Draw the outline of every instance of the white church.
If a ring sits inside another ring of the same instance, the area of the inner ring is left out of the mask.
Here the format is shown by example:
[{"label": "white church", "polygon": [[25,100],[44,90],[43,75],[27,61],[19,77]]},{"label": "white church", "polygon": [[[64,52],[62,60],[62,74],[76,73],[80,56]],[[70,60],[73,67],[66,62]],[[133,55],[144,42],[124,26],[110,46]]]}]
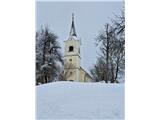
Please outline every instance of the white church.
[{"label": "white church", "polygon": [[74,23],[74,14],[72,14],[72,20],[70,32],[68,39],[64,41],[64,45],[65,49],[64,54],[64,71],[65,79],[68,81],[87,82],[92,82],[92,78],[91,77],[81,66],[81,55],[80,53],[81,41],[77,36]]}]

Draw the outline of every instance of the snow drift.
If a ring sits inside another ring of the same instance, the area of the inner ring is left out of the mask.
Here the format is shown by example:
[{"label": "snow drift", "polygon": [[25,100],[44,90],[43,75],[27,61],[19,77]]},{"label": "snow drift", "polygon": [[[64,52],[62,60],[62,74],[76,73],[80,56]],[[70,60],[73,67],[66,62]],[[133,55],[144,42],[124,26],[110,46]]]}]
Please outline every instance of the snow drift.
[{"label": "snow drift", "polygon": [[68,82],[54,82],[52,83],[47,84],[43,85],[40,85],[36,87],[36,97],[37,95],[36,107],[37,111],[36,112],[36,116],[38,120],[47,119],[47,120],[62,119],[93,119],[120,120],[124,119],[124,84],[117,84],[95,83],[90,83]]}]

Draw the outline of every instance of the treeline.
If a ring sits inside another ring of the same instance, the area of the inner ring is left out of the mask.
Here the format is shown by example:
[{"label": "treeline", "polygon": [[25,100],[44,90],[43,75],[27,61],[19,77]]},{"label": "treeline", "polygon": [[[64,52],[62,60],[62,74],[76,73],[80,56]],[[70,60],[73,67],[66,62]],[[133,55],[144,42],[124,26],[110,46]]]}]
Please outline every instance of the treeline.
[{"label": "treeline", "polygon": [[121,12],[123,13],[119,16],[115,16],[115,19],[111,19],[111,24],[107,23],[106,24],[104,27],[104,28],[103,32],[100,32],[96,39],[97,47],[101,48],[100,49],[100,53],[97,59],[97,61],[95,65],[90,69],[91,74],[93,78],[96,82],[101,81],[105,81],[107,84],[108,82],[115,83],[119,83],[122,79],[124,82],[125,66],[125,18],[124,11]]}]

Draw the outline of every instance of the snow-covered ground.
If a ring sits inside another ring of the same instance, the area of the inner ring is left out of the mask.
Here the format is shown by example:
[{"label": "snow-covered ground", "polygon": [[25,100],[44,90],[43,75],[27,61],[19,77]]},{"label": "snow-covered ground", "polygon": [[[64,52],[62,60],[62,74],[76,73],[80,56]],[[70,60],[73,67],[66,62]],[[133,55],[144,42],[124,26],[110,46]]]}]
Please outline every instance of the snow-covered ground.
[{"label": "snow-covered ground", "polygon": [[36,106],[37,112],[36,110],[36,115],[38,120],[52,120],[63,119],[67,120],[76,119],[90,119],[95,120],[99,119],[112,120],[124,120],[124,84],[116,84],[94,83],[90,83],[68,82],[55,82],[53,83],[46,84],[44,85],[40,85],[36,87],[37,97]]}]

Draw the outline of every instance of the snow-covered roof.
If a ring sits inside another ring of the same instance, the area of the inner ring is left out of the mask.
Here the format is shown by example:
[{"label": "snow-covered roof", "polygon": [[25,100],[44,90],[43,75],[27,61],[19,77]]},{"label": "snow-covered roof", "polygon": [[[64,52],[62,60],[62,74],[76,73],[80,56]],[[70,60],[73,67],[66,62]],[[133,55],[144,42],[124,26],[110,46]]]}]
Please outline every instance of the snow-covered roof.
[{"label": "snow-covered roof", "polygon": [[65,41],[72,40],[79,40],[79,38],[75,36],[70,36],[66,38]]},{"label": "snow-covered roof", "polygon": [[80,66],[80,69],[85,72],[86,76],[87,75],[92,79],[91,75],[85,70]]}]

